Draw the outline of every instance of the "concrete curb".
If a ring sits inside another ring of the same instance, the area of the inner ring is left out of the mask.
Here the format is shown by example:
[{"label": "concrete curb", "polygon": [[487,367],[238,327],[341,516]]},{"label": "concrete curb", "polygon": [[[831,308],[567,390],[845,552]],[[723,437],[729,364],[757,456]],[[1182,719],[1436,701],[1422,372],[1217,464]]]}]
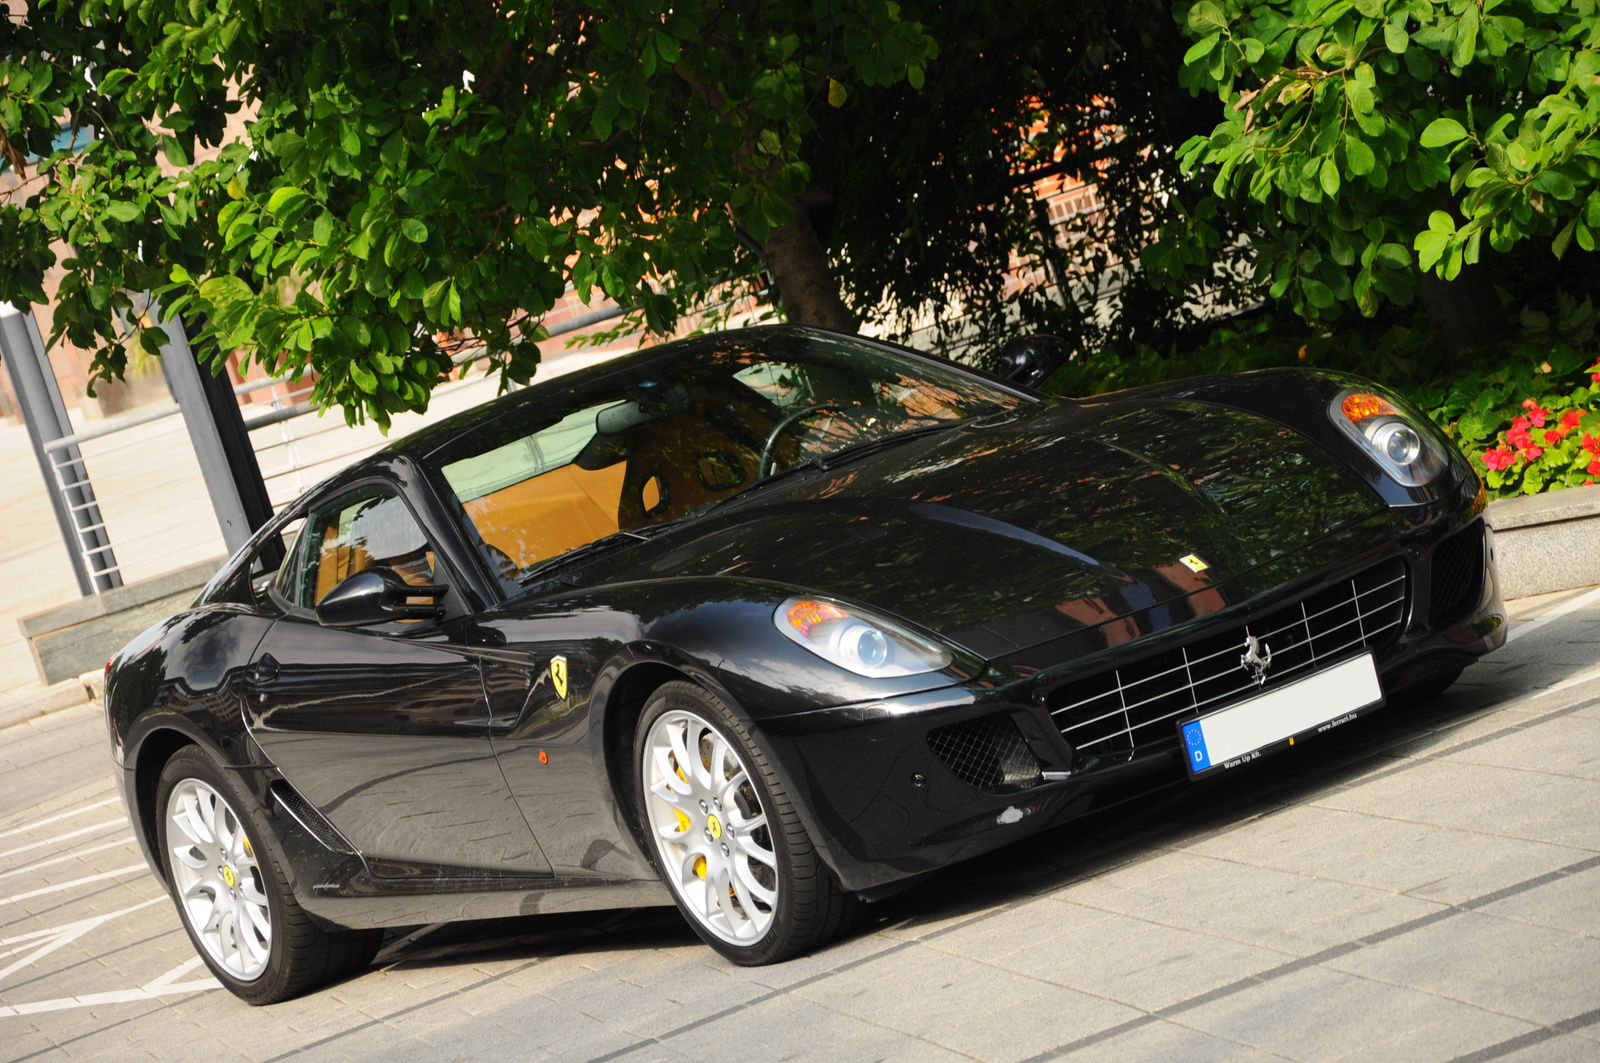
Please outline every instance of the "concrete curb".
[{"label": "concrete curb", "polygon": [[116,651],[150,625],[183,610],[227,559],[218,557],[20,618],[17,623],[29,647],[42,682],[54,685],[102,665]]},{"label": "concrete curb", "polygon": [[1600,485],[1564,489],[1546,494],[1496,501],[1489,505],[1485,518],[1495,534],[1495,551],[1503,598],[1509,599],[1600,584],[1600,489]]},{"label": "concrete curb", "polygon": [[82,676],[45,687],[37,687],[21,691],[0,699],[0,728],[6,728],[45,715],[98,701],[103,693],[103,673],[86,673]]}]

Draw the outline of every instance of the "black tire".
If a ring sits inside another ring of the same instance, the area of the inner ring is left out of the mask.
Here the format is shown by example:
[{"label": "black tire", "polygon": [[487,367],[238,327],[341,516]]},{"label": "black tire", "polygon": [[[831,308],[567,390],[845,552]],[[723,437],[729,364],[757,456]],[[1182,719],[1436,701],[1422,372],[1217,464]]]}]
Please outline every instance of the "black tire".
[{"label": "black tire", "polygon": [[[645,848],[689,924],[709,946],[737,965],[756,966],[774,963],[808,952],[846,932],[856,921],[864,904],[855,895],[844,890],[818,854],[776,773],[744,723],[711,693],[691,682],[675,681],[663,685],[649,699],[639,719],[634,738],[633,766],[636,813],[648,842]],[[738,755],[766,813],[771,849],[777,861],[776,901],[771,907],[771,923],[759,938],[746,944],[734,943],[719,936],[693,908],[667,868],[667,856],[651,825],[648,802],[647,740],[656,721],[673,712],[688,712],[709,724]]]},{"label": "black tire", "polygon": [[[198,954],[219,982],[245,1002],[258,1006],[287,1000],[367,967],[382,942],[382,930],[331,930],[317,924],[297,903],[282,870],[257,805],[215,760],[198,746],[187,746],[175,753],[162,770],[157,790],[157,842],[164,875],[184,929]],[[201,939],[182,900],[173,867],[174,845],[169,839],[169,802],[175,789],[191,780],[215,790],[244,831],[257,874],[251,879],[266,896],[271,931],[266,968],[246,981],[221,965]]]}]

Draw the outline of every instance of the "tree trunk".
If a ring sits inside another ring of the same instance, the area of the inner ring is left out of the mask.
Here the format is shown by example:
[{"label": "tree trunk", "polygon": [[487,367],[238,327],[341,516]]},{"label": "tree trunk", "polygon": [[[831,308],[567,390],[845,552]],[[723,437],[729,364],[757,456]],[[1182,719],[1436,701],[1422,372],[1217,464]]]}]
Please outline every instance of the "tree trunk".
[{"label": "tree trunk", "polygon": [[842,300],[826,254],[811,225],[803,207],[791,199],[795,219],[791,224],[773,229],[762,248],[762,254],[791,323],[816,326],[844,332],[856,332],[856,326]]},{"label": "tree trunk", "polygon": [[1487,264],[1481,262],[1463,266],[1455,281],[1443,281],[1431,271],[1423,273],[1421,295],[1447,368],[1457,367],[1463,351],[1499,341],[1509,335],[1509,325]]}]

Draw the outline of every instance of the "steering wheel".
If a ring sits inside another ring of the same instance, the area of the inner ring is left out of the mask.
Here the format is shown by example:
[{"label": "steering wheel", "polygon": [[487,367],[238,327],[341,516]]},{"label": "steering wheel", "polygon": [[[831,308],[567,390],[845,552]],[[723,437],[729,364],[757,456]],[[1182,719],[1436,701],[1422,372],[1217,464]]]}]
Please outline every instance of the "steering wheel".
[{"label": "steering wheel", "polygon": [[825,402],[804,407],[785,416],[774,426],[764,443],[758,463],[756,480],[761,480],[770,474],[773,461],[773,451],[781,435],[795,424],[816,413],[829,410],[837,411],[841,408],[837,402]]}]

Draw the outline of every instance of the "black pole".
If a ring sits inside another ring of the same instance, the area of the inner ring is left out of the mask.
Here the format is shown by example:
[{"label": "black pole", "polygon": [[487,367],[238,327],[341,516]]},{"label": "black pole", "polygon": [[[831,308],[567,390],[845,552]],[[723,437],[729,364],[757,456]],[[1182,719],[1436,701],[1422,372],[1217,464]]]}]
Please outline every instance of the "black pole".
[{"label": "black pole", "polygon": [[[182,412],[229,552],[236,551],[273,516],[273,508],[228,374],[213,374],[208,366],[201,364],[188,343],[185,324],[174,320],[160,320],[169,338],[163,349],[162,363],[169,387]],[[268,543],[261,557],[270,570],[281,564],[282,543]],[[196,331],[201,325],[191,322]]]}]

